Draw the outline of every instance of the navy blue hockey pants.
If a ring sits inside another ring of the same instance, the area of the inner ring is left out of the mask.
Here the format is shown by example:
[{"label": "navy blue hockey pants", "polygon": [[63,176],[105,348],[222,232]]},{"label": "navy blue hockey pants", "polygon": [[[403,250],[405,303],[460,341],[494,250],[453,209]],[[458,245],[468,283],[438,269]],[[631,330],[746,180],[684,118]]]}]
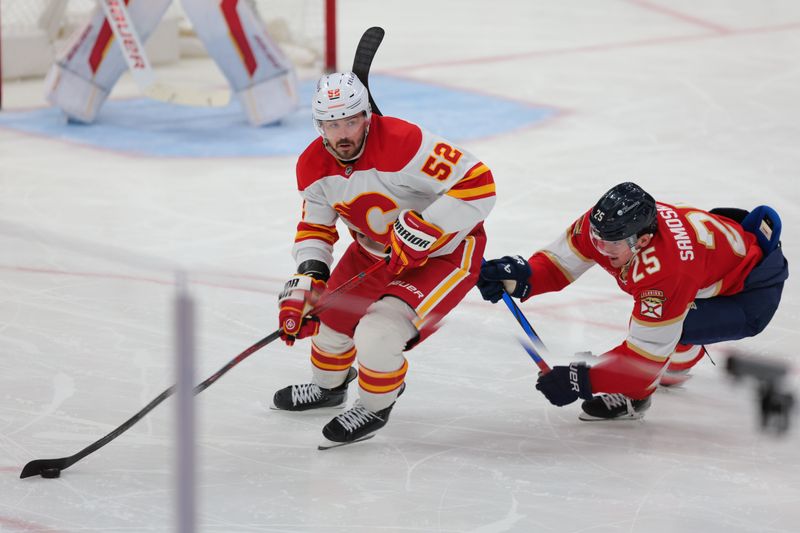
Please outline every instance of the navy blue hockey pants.
[{"label": "navy blue hockey pants", "polygon": [[756,335],[762,331],[771,320],[779,304],[784,283],[788,276],[788,263],[779,246],[757,264],[745,280],[743,290],[734,295],[695,300],[695,306],[689,311],[685,320],[680,343],[699,345],[739,339]]}]

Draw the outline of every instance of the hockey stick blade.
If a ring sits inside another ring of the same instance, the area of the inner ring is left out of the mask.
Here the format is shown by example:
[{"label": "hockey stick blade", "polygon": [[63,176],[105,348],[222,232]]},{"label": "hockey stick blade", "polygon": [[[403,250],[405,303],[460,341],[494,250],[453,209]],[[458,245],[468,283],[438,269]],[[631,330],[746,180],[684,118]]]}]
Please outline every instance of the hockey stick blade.
[{"label": "hockey stick blade", "polygon": [[21,479],[37,475],[41,476],[43,472],[52,471],[57,471],[60,475],[61,470],[68,468],[72,464],[69,460],[69,458],[61,458],[59,459],[41,459],[31,461],[25,465],[20,475]]},{"label": "hockey stick blade", "polygon": [[[19,477],[25,478],[37,475],[47,478],[54,478],[60,476],[60,471],[69,467],[107,444],[129,429],[147,414],[176,391],[174,384],[164,391],[147,405],[118,427],[103,437],[71,456],[54,459],[39,459],[31,461],[25,465]],[[210,386],[236,365],[257,351],[279,338],[283,331],[279,329],[260,340],[232,359],[215,373],[199,384],[194,389],[195,396]],[[385,261],[378,261],[364,271],[357,274],[323,297],[318,305],[308,312],[308,316],[317,314],[331,307],[336,298],[349,291],[369,276],[385,266]]]},{"label": "hockey stick blade", "polygon": [[385,33],[383,28],[375,26],[367,29],[362,36],[357,47],[354,58],[352,70],[368,90],[370,104],[372,108],[372,112],[378,115],[382,115],[373,98],[372,92],[369,88],[369,72],[375,55],[384,37]]},{"label": "hockey stick blade", "polygon": [[[173,385],[164,391],[146,406],[114,430],[98,440],[71,456],[54,459],[40,459],[31,461],[25,465],[19,477],[25,478],[37,475],[44,477],[59,477],[55,475],[46,475],[48,471],[55,470],[59,472],[69,467],[107,444],[129,429],[162,402],[174,394],[177,388]],[[195,387],[194,394],[196,395],[202,392],[240,362],[249,356],[280,337],[281,333],[280,329],[260,340],[231,360],[214,374]]]}]

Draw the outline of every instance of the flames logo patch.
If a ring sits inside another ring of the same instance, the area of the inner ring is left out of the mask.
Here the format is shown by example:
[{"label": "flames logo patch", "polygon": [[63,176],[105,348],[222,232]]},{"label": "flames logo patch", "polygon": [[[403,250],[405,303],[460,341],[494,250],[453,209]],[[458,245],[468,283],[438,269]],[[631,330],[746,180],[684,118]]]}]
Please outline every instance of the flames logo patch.
[{"label": "flames logo patch", "polygon": [[357,196],[348,202],[336,203],[333,207],[342,218],[359,231],[368,237],[378,242],[384,243],[388,242],[388,235],[394,222],[397,217],[399,209],[394,200],[382,194],[375,192],[369,192]]}]

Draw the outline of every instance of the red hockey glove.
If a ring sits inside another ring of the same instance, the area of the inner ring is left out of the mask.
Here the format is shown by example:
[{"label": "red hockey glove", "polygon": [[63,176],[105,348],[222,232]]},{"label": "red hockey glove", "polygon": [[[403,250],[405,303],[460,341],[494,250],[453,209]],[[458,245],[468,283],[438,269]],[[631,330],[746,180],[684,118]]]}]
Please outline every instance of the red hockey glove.
[{"label": "red hockey glove", "polygon": [[291,279],[287,281],[283,290],[278,297],[279,309],[279,324],[282,331],[281,338],[287,345],[292,346],[295,340],[316,335],[319,329],[319,320],[315,317],[303,317],[316,304],[326,287],[326,282],[304,274],[295,274]]},{"label": "red hockey glove", "polygon": [[444,235],[444,231],[431,223],[425,221],[420,214],[412,210],[403,210],[393,225],[393,230],[390,236],[390,247],[391,253],[387,268],[395,275],[399,275],[404,269],[419,267],[425,264],[428,259],[428,255],[436,241]]}]

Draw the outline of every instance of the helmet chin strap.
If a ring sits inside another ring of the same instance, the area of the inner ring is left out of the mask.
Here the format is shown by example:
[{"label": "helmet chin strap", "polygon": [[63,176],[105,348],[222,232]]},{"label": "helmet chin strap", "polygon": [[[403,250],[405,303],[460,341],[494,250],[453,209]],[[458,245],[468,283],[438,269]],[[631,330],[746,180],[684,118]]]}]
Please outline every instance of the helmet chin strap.
[{"label": "helmet chin strap", "polygon": [[620,274],[620,278],[623,283],[627,283],[628,272],[632,263],[634,259],[638,254],[640,250],[637,244],[638,238],[634,235],[633,235],[625,239],[631,252],[631,255],[624,265],[621,266]]},{"label": "helmet chin strap", "polygon": [[638,238],[634,234],[625,239],[632,254],[633,254],[634,257],[640,250],[637,243],[638,242]]},{"label": "helmet chin strap", "polygon": [[639,237],[634,234],[625,239],[627,243],[632,254],[631,257],[626,264],[629,264],[633,259],[641,250],[638,244]]}]

